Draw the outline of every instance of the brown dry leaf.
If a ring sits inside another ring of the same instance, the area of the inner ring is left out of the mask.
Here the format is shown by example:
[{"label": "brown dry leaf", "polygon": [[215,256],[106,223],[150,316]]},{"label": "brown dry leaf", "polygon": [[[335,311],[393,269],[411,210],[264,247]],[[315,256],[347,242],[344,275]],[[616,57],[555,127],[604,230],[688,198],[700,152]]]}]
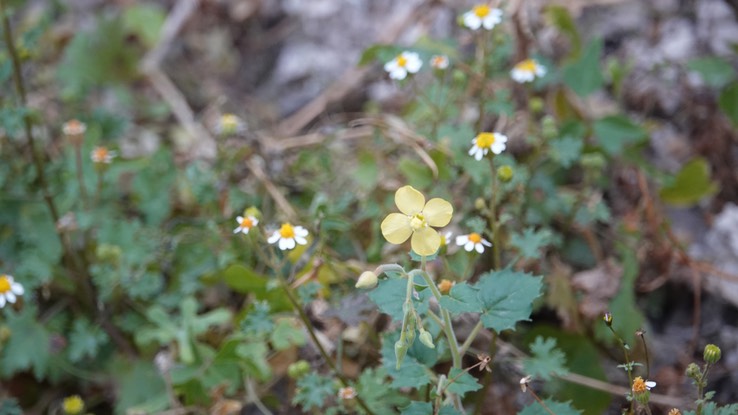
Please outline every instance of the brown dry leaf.
[{"label": "brown dry leaf", "polygon": [[612,258],[608,258],[599,266],[595,268],[577,273],[572,277],[572,286],[582,292],[583,295],[580,301],[579,310],[584,317],[590,319],[600,318],[607,310],[608,304],[618,291],[623,271],[622,266],[616,263]]},{"label": "brown dry leaf", "polygon": [[564,327],[568,330],[579,331],[580,325],[577,301],[574,290],[572,286],[572,268],[556,258],[551,261],[553,266],[551,271],[546,278],[549,288],[547,294],[546,303],[556,310],[557,314],[562,321]]}]

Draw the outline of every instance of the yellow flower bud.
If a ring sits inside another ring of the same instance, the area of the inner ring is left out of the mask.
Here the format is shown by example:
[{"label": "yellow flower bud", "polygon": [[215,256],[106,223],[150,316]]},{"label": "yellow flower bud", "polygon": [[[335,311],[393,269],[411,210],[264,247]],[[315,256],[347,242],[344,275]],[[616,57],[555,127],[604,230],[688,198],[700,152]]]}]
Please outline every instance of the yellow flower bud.
[{"label": "yellow flower bud", "polygon": [[378,277],[374,272],[370,271],[364,271],[359,277],[355,286],[356,288],[369,289],[376,287],[378,283]]},{"label": "yellow flower bud", "polygon": [[709,344],[704,347],[703,357],[706,363],[713,364],[719,361],[721,357],[721,349],[717,346],[713,344]]},{"label": "yellow flower bud", "polygon": [[502,165],[504,166],[500,166],[497,170],[497,174],[500,181],[504,183],[508,182],[513,178],[514,172],[511,166],[507,165]]}]

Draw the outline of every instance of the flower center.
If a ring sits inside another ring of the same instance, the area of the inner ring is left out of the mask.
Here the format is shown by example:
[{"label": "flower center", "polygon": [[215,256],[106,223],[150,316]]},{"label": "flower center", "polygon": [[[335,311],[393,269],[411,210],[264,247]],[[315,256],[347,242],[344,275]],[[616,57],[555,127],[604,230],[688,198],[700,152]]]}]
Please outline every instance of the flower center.
[{"label": "flower center", "polygon": [[427,226],[423,213],[419,213],[412,216],[410,223],[411,228],[415,231],[419,230]]},{"label": "flower center", "polygon": [[102,160],[106,158],[108,154],[108,152],[107,148],[103,147],[99,147],[94,150],[95,158],[99,160]]},{"label": "flower center", "polygon": [[495,137],[494,133],[481,133],[476,137],[477,139],[477,143],[476,143],[479,148],[490,148],[495,142]]},{"label": "flower center", "polygon": [[243,219],[241,223],[241,227],[248,228],[254,227],[253,226],[253,221],[249,218],[247,217]]},{"label": "flower center", "polygon": [[634,393],[640,393],[645,392],[647,388],[646,387],[645,383],[641,377],[636,377],[633,381],[632,389]]},{"label": "flower center", "polygon": [[294,238],[295,235],[293,226],[285,222],[281,227],[279,231],[281,237],[286,239],[290,238]]},{"label": "flower center", "polygon": [[480,243],[482,239],[481,235],[480,235],[477,233],[471,233],[468,237],[469,241],[470,241],[476,244]]},{"label": "flower center", "polygon": [[396,60],[398,66],[404,68],[407,64],[407,58],[405,58],[405,57],[401,55],[397,57]]},{"label": "flower center", "polygon": [[482,18],[486,17],[490,12],[490,7],[487,5],[478,5],[473,8],[473,12],[477,17]]},{"label": "flower center", "polygon": [[532,59],[528,59],[526,60],[521,62],[517,65],[517,69],[527,72],[534,73],[536,69],[536,63]]},{"label": "flower center", "polygon": [[0,278],[0,294],[3,294],[9,291],[10,291],[11,287],[10,281],[6,275],[1,275]]}]

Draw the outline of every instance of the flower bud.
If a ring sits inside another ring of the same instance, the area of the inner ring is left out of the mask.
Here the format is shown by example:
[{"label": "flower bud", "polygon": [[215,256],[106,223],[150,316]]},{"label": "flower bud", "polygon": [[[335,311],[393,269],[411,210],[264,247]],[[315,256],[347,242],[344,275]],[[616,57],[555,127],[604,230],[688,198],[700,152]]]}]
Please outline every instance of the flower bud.
[{"label": "flower bud", "polygon": [[544,101],[539,97],[534,97],[529,100],[528,106],[529,110],[533,113],[539,113],[543,110],[544,106]]},{"label": "flower bud", "polygon": [[500,166],[497,170],[497,175],[500,181],[504,183],[506,183],[513,179],[514,172],[511,166],[507,165],[502,165],[504,166]]},{"label": "flower bud", "polygon": [[304,360],[300,360],[293,363],[288,366],[288,376],[293,379],[298,379],[302,377],[307,374],[310,370],[310,366],[308,362]]},{"label": "flower bud", "polygon": [[65,414],[72,415],[76,415],[81,413],[84,409],[85,405],[83,399],[78,395],[74,395],[65,398],[62,404],[62,408]]},{"label": "flower bud", "polygon": [[713,344],[709,344],[704,347],[703,357],[706,363],[711,364],[715,364],[720,360],[721,356],[721,349],[717,346]]},{"label": "flower bud", "polygon": [[636,401],[642,405],[648,405],[648,403],[650,399],[650,393],[648,390],[638,393],[634,393],[634,397]]},{"label": "flower bud", "polygon": [[612,326],[613,318],[612,314],[610,312],[606,312],[603,317],[603,321],[610,327]]},{"label": "flower bud", "polygon": [[254,217],[257,219],[261,220],[262,218],[262,213],[257,207],[251,206],[244,210],[243,215],[245,217]]},{"label": "flower bud", "polygon": [[374,272],[370,271],[364,271],[359,277],[355,286],[356,288],[369,289],[376,287],[378,283],[378,277]]},{"label": "flower bud", "polygon": [[482,198],[476,198],[474,204],[475,209],[479,210],[483,210],[486,209],[486,203],[484,199]]},{"label": "flower bud", "polygon": [[423,329],[420,330],[419,340],[426,346],[433,349],[435,346],[433,342],[432,335],[427,331]]},{"label": "flower bud", "polygon": [[408,345],[401,340],[399,340],[395,343],[394,347],[396,359],[396,369],[400,369],[403,360],[406,354],[408,349]]},{"label": "flower bud", "polygon": [[698,380],[701,376],[702,375],[701,371],[699,367],[696,363],[690,363],[686,369],[685,372],[686,376],[692,379]]},{"label": "flower bud", "polygon": [[442,279],[438,285],[438,288],[441,293],[441,294],[448,295],[451,289],[454,285],[454,282],[451,281],[447,279]]},{"label": "flower bud", "polygon": [[599,153],[589,153],[581,156],[580,160],[582,167],[592,170],[600,170],[605,167],[606,161],[603,155]]},{"label": "flower bud", "polygon": [[559,134],[558,128],[556,124],[556,120],[552,116],[548,115],[542,118],[541,125],[541,133],[543,137],[547,139],[551,139],[557,137]]}]

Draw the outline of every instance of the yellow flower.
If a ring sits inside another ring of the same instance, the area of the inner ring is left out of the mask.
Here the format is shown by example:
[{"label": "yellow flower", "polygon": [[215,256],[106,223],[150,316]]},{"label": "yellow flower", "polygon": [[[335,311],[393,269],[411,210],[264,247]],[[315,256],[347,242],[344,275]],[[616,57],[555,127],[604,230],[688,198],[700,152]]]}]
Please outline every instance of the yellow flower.
[{"label": "yellow flower", "polygon": [[81,413],[84,409],[84,402],[79,395],[75,395],[64,398],[62,406],[65,414],[72,415],[76,415]]},{"label": "yellow flower", "polygon": [[439,248],[441,244],[441,237],[433,227],[442,227],[447,225],[451,220],[453,209],[450,203],[440,198],[433,198],[426,203],[424,195],[411,186],[405,186],[398,189],[395,194],[395,203],[401,213],[390,213],[381,224],[381,228],[383,235],[387,241],[393,244],[401,244],[411,237],[411,249],[420,256],[428,256],[434,254]]},{"label": "yellow flower", "polygon": [[259,223],[258,219],[253,216],[249,216],[243,217],[238,215],[236,219],[238,224],[238,227],[234,229],[234,233],[242,232],[244,234],[248,234],[251,229]]},{"label": "yellow flower", "polygon": [[18,296],[24,295],[24,289],[20,283],[15,282],[13,276],[5,274],[0,274],[0,308],[3,308],[7,303],[14,304]]},{"label": "yellow flower", "polygon": [[531,82],[537,77],[543,77],[546,73],[546,68],[533,59],[527,59],[515,65],[511,72],[511,76],[516,82],[520,83]]},{"label": "yellow flower", "polygon": [[656,382],[650,381],[645,381],[639,376],[633,380],[632,390],[634,394],[639,394],[647,391],[656,386]]}]

